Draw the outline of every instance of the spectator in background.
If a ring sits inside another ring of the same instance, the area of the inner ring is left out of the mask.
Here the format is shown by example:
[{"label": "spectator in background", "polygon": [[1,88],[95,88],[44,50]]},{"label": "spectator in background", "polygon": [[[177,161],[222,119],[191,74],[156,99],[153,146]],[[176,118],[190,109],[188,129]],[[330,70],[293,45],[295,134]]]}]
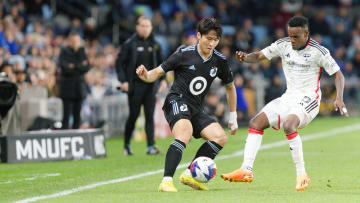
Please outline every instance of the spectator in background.
[{"label": "spectator in background", "polygon": [[347,33],[345,29],[345,25],[342,23],[337,23],[335,27],[335,30],[333,34],[332,33],[332,38],[333,46],[335,46],[335,48],[341,46],[348,46],[350,43],[350,37],[348,33]]},{"label": "spectator in background", "polygon": [[98,32],[96,28],[96,22],[94,18],[87,18],[85,22],[85,27],[83,33],[84,31],[84,38],[87,42],[91,42],[98,38]]},{"label": "spectator in background", "polygon": [[243,72],[243,67],[241,63],[237,60],[235,58],[232,54],[231,51],[230,47],[226,46],[222,46],[224,47],[221,47],[220,52],[227,58],[229,67],[230,67],[234,74],[242,74]]},{"label": "spectator in background", "polygon": [[334,58],[336,62],[339,66],[342,71],[344,70],[345,62],[345,47],[343,46],[341,46],[335,50]]},{"label": "spectator in background", "polygon": [[266,104],[275,99],[279,97],[285,92],[286,88],[282,82],[279,76],[277,75],[276,75],[272,78],[271,83],[271,85],[265,89],[265,104]]},{"label": "spectator in background", "polygon": [[360,50],[357,50],[355,53],[354,57],[352,62],[354,67],[354,72],[358,75],[356,76],[360,77]]},{"label": "spectator in background", "polygon": [[228,11],[227,10],[227,3],[223,0],[221,0],[217,2],[217,9],[216,14],[221,22],[226,25],[229,24],[231,24],[232,20],[230,16]]},{"label": "spectator in background", "polygon": [[220,97],[217,93],[213,91],[209,91],[209,92],[206,98],[206,104],[204,108],[205,113],[206,113],[212,117],[218,122],[219,122],[221,126],[226,126],[226,122],[224,122],[225,106],[224,104],[220,102]]},{"label": "spectator in background", "polygon": [[8,64],[2,64],[0,67],[0,135],[7,135],[11,134],[16,135],[20,133],[19,123],[20,107],[18,102],[19,98],[17,95],[17,86],[14,81],[14,78],[9,78],[7,74],[12,72],[11,68],[13,68]]},{"label": "spectator in background", "polygon": [[[140,16],[137,21],[136,30],[137,32],[124,43],[118,55],[116,63],[118,78],[121,83],[120,89],[128,94],[129,116],[127,120],[125,130],[124,153],[126,155],[131,155],[133,154],[130,147],[130,141],[135,127],[135,123],[140,113],[141,106],[144,105],[145,121],[146,119],[145,128],[147,139],[147,154],[152,155],[159,154],[160,152],[158,148],[153,145],[155,144],[154,137],[154,112],[156,99],[156,95],[158,85],[153,83],[145,83],[136,75],[136,68],[141,65],[148,67],[156,67],[162,62],[160,45],[156,42],[152,33],[152,22],[148,17]],[[166,85],[166,81],[162,81],[162,86]]]},{"label": "spectator in background", "polygon": [[288,12],[285,8],[283,4],[282,3],[279,7],[275,7],[279,9],[278,10],[273,12],[272,15],[272,28],[284,28],[286,25],[288,21],[292,16],[292,14]]},{"label": "spectator in background", "polygon": [[328,23],[325,18],[325,13],[324,9],[321,8],[317,10],[317,11],[314,18],[311,18],[309,19],[310,29],[313,35],[318,34],[329,36],[331,33],[330,27]]},{"label": "spectator in background", "polygon": [[345,86],[344,91],[344,100],[345,102],[350,104],[350,106],[355,105],[355,107],[358,103],[358,93],[357,89],[359,86],[359,78],[357,77],[355,72],[353,68],[353,64],[349,62],[346,62],[345,65],[343,73],[346,78]]},{"label": "spectator in background", "polygon": [[80,125],[80,118],[81,106],[84,98],[86,97],[87,91],[84,75],[90,68],[87,56],[85,53],[85,49],[81,45],[81,36],[77,33],[70,33],[68,37],[67,46],[61,50],[59,61],[60,69],[61,67],[60,84],[60,93],[59,97],[63,100],[63,114],[62,129],[69,129],[69,123],[70,113],[72,113],[74,121],[72,127],[74,129],[78,129]]},{"label": "spectator in background", "polygon": [[239,125],[245,125],[247,124],[246,119],[247,121],[248,111],[248,107],[247,102],[245,99],[244,91],[243,89],[244,81],[243,77],[239,74],[236,74],[234,78],[234,82],[236,90],[237,98],[237,117]]},{"label": "spectator in background", "polygon": [[342,6],[338,7],[338,12],[336,17],[335,15],[335,21],[333,25],[343,24],[345,32],[349,32],[350,30],[351,25],[352,21],[350,14],[349,16],[349,11],[347,7],[345,6]]}]

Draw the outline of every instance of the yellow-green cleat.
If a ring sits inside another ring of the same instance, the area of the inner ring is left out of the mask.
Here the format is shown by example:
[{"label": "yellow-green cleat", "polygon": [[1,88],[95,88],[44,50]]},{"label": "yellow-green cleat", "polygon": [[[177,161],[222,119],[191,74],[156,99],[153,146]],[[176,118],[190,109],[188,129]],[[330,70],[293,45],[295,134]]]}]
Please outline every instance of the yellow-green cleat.
[{"label": "yellow-green cleat", "polygon": [[168,181],[161,182],[158,188],[158,191],[163,192],[178,192],[178,191],[175,187],[172,180]]},{"label": "yellow-green cleat", "polygon": [[201,183],[196,180],[191,176],[185,174],[185,172],[183,172],[179,178],[179,179],[181,183],[189,186],[196,190],[205,190],[207,191],[210,190]]}]

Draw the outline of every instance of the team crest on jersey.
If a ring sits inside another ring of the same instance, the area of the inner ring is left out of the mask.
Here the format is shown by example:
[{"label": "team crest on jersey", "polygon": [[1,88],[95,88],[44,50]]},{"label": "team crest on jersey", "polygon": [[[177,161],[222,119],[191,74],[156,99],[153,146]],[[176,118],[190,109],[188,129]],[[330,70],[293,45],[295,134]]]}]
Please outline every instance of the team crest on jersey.
[{"label": "team crest on jersey", "polygon": [[188,111],[188,108],[186,104],[182,104],[180,107],[180,111],[184,111],[182,112],[187,111]]},{"label": "team crest on jersey", "polygon": [[218,69],[217,67],[212,67],[210,71],[210,75],[211,77],[215,77]]},{"label": "team crest on jersey", "polygon": [[289,53],[285,55],[286,57],[290,58],[290,54]]}]

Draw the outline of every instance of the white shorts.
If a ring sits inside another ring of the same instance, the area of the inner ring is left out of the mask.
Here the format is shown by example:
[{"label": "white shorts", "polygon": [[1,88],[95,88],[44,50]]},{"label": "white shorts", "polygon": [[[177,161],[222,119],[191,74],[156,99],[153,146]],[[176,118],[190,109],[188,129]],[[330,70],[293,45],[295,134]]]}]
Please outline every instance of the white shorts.
[{"label": "white shorts", "polygon": [[265,113],[268,119],[270,124],[275,130],[279,130],[283,125],[284,122],[290,114],[296,114],[300,121],[299,128],[303,128],[311,122],[317,115],[319,113],[320,99],[316,94],[303,95],[297,94],[293,94],[285,93],[280,97],[270,102],[260,111]]}]

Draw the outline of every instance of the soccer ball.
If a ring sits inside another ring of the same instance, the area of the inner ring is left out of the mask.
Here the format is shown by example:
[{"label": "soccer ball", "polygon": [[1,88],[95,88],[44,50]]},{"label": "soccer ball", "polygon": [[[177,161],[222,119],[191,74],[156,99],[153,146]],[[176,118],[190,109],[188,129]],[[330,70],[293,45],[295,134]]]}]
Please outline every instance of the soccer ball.
[{"label": "soccer ball", "polygon": [[206,157],[198,157],[191,163],[190,170],[193,178],[200,182],[205,183],[211,180],[216,174],[216,165],[214,161],[210,158]]}]

